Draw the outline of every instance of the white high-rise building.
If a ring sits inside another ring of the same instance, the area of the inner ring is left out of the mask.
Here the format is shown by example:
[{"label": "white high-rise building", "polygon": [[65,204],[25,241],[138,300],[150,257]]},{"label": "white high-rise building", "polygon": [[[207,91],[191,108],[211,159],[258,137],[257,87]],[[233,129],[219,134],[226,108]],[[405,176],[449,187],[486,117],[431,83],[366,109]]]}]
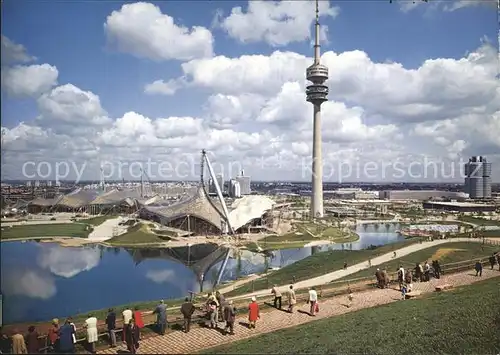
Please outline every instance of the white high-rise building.
[{"label": "white high-rise building", "polygon": [[251,194],[251,189],[250,184],[251,186],[251,181],[250,176],[245,176],[244,171],[245,170],[242,170],[240,176],[238,176],[234,179],[239,183],[241,194],[242,195],[247,195]]},{"label": "white high-rise building", "polygon": [[229,195],[234,198],[239,198],[241,197],[241,193],[240,184],[237,180],[233,179],[231,179],[229,185]]}]

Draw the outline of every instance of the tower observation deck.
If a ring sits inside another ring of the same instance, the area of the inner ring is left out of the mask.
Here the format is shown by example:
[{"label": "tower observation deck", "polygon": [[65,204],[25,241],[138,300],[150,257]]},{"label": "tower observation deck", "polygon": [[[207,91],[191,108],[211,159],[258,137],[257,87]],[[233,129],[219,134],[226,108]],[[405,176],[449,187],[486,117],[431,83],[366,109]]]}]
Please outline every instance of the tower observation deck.
[{"label": "tower observation deck", "polygon": [[314,105],[321,105],[323,102],[328,101],[328,95],[329,91],[328,86],[324,85],[325,81],[327,81],[329,76],[328,66],[320,64],[320,50],[319,37],[320,33],[318,0],[316,0],[316,11],[315,34],[314,57],[314,63],[306,69],[306,79],[312,83],[306,87],[306,100]]},{"label": "tower observation deck", "polygon": [[324,84],[329,78],[328,68],[320,63],[320,49],[319,38],[320,34],[319,15],[319,2],[316,0],[315,42],[314,49],[314,63],[306,69],[306,78],[311,84],[306,87],[306,101],[312,103],[314,108],[313,129],[313,151],[312,174],[311,218],[319,218],[323,217],[323,190],[322,147],[321,124],[321,103],[328,101],[328,95],[329,91],[328,86]]}]

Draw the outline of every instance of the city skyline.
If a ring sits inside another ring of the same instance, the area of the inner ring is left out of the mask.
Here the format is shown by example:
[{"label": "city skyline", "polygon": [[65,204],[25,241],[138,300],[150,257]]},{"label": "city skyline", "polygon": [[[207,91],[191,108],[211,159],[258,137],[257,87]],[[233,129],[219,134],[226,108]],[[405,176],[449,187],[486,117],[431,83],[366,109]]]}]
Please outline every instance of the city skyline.
[{"label": "city skyline", "polygon": [[[204,10],[194,15],[176,3],[51,3],[5,1],[3,5],[2,72],[2,179],[45,180],[41,177],[23,177],[23,163],[34,163],[30,170],[45,161],[53,167],[64,162],[84,170],[83,180],[98,180],[101,162],[146,163],[147,158],[177,166],[192,156],[198,161],[201,148],[213,153],[214,166],[219,164],[226,179],[236,176],[227,170],[232,161],[243,167],[253,181],[310,181],[313,130],[311,105],[305,101],[306,76],[303,70],[313,62],[311,55],[315,18],[315,1],[277,3],[273,2],[197,3]],[[321,63],[330,69],[328,102],[323,103],[323,157],[325,182],[403,182],[464,182],[459,165],[471,156],[484,155],[492,165],[491,181],[500,181],[499,104],[496,10],[486,2],[475,7],[459,1],[424,3],[319,2],[322,49]],[[440,172],[423,174],[427,161],[436,163]],[[361,171],[345,177],[340,166]],[[400,179],[397,170],[384,167],[389,163],[406,171]],[[122,173],[124,179],[131,180],[133,174]],[[455,174],[442,173],[454,166]],[[196,180],[196,174],[185,179]]]}]

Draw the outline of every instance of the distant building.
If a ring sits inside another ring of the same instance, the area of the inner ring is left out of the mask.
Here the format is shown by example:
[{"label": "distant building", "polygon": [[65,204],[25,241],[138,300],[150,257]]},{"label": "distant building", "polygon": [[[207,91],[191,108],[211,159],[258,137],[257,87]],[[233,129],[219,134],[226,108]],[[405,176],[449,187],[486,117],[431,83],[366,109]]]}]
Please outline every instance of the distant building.
[{"label": "distant building", "polygon": [[237,180],[233,179],[231,179],[229,185],[229,195],[234,198],[238,198],[241,197],[241,191],[240,184]]},{"label": "distant building", "polygon": [[469,162],[464,167],[465,178],[464,187],[465,192],[468,193],[471,199],[491,198],[491,163],[487,162],[486,158],[481,156],[477,156],[469,159]]},{"label": "distant building", "polygon": [[448,198],[453,199],[466,198],[465,194],[461,192],[446,191],[434,190],[387,190],[379,192],[379,198],[387,200],[417,200],[422,201],[427,200],[433,198]]},{"label": "distant building", "polygon": [[423,203],[423,208],[429,210],[441,210],[445,211],[466,212],[494,212],[497,206],[493,205],[481,204],[466,202],[444,202],[432,201],[428,201]]},{"label": "distant building", "polygon": [[223,174],[218,174],[216,177],[217,182],[222,193],[224,193],[225,189],[224,191],[224,178]]},{"label": "distant building", "polygon": [[213,179],[209,179],[209,193],[211,194],[215,194],[216,192],[215,184]]},{"label": "distant building", "polygon": [[323,191],[324,198],[331,198],[349,200],[360,200],[373,199],[378,198],[378,193],[371,191],[364,191],[359,188],[343,188],[332,191]]},{"label": "distant building", "polygon": [[242,195],[247,195],[251,194],[250,181],[250,176],[246,176],[245,177],[244,172],[242,169],[241,174],[241,175],[236,177],[235,180],[239,183],[241,194]]}]

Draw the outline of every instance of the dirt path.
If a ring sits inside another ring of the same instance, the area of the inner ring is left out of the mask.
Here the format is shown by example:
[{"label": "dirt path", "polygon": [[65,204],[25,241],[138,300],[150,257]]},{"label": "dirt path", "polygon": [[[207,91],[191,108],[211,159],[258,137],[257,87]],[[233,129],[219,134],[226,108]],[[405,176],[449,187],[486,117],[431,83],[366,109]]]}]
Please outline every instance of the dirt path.
[{"label": "dirt path", "polygon": [[[194,353],[209,348],[275,331],[282,329],[299,325],[315,320],[339,315],[357,310],[395,302],[400,300],[400,292],[393,289],[375,290],[354,294],[354,300],[351,308],[346,307],[347,300],[346,296],[337,297],[325,300],[320,300],[320,313],[314,318],[305,313],[309,307],[303,303],[298,305],[298,312],[291,314],[278,310],[274,310],[264,314],[254,330],[246,328],[246,314],[237,318],[235,329],[235,335],[231,336],[222,334],[216,330],[194,327],[188,334],[178,331],[173,332],[163,336],[156,336],[143,340],[137,353],[142,354],[183,354]],[[434,291],[436,284],[451,284],[456,287],[473,283],[487,278],[500,277],[500,272],[496,270],[484,270],[482,278],[476,277],[472,271],[443,276],[439,281],[434,279],[426,283],[414,283],[414,289],[424,293],[429,293]],[[122,353],[125,349],[123,345],[119,347],[98,352],[100,354],[111,354]]]}]

